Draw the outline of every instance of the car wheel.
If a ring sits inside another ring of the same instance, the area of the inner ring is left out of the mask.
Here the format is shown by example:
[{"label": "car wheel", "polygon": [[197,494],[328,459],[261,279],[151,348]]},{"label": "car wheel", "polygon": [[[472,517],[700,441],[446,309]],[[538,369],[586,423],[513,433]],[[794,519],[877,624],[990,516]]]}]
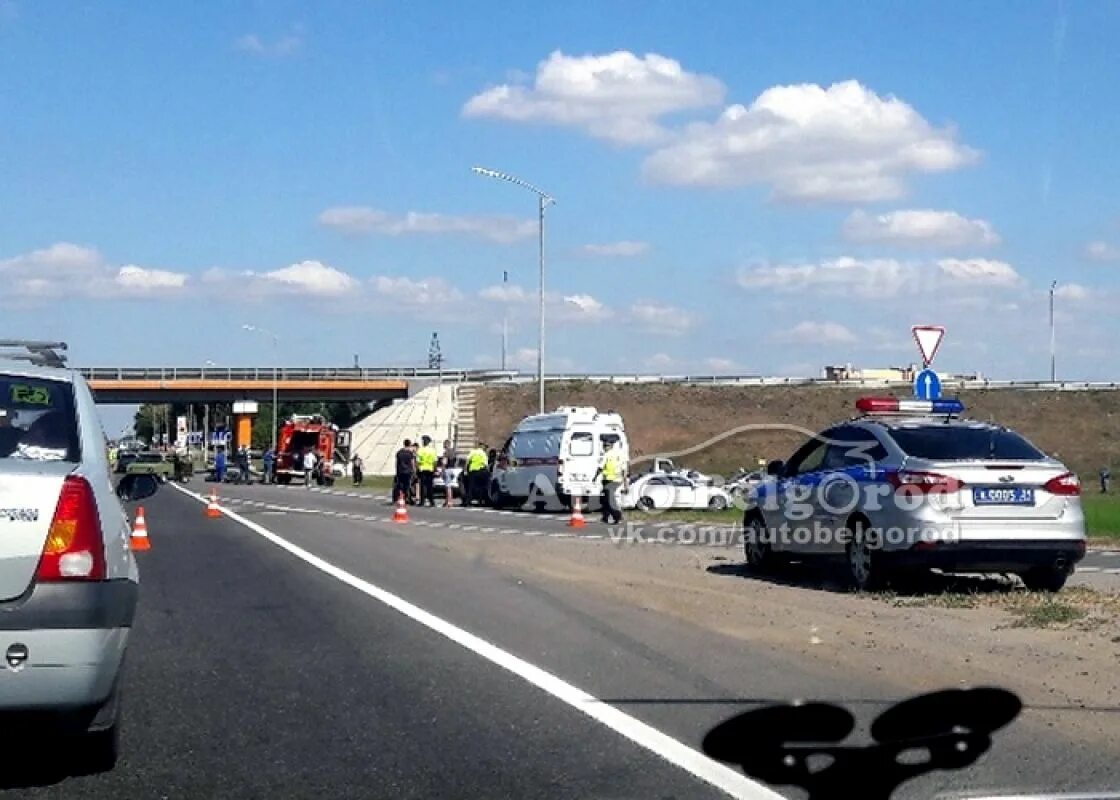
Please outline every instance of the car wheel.
[{"label": "car wheel", "polygon": [[509,500],[508,496],[501,491],[500,486],[497,481],[492,481],[489,486],[488,493],[488,501],[491,506],[495,508],[502,508],[507,505]]},{"label": "car wheel", "polygon": [[708,509],[711,511],[724,511],[727,507],[727,502],[726,498],[720,495],[711,497],[708,503]]},{"label": "car wheel", "polygon": [[862,520],[857,520],[849,525],[849,539],[846,549],[848,574],[852,587],[857,591],[873,591],[883,586],[883,570],[879,551],[875,544],[873,535]]},{"label": "car wheel", "polygon": [[755,572],[765,572],[774,568],[778,562],[772,547],[772,543],[766,533],[766,529],[761,515],[757,513],[748,514],[744,519],[744,553],[747,566]]},{"label": "car wheel", "polygon": [[656,507],[652,498],[644,495],[637,499],[637,507],[643,511],[648,512],[654,511]]},{"label": "car wheel", "polygon": [[1019,575],[1028,591],[1059,592],[1064,586],[1069,576],[1067,571],[1050,567],[1032,569]]}]

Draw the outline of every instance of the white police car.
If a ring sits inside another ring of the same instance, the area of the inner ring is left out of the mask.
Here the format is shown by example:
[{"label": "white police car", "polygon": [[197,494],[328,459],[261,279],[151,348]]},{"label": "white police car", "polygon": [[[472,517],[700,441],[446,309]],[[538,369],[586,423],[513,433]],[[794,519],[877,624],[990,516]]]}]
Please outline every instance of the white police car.
[{"label": "white police car", "polygon": [[810,438],[785,462],[770,462],[767,479],[752,491],[744,519],[744,548],[749,566],[762,570],[789,556],[842,556],[852,584],[861,591],[883,585],[893,572],[933,568],[956,572],[1017,573],[1029,589],[1059,591],[1085,552],[1086,535],[1078,477],[1018,434],[1000,425],[960,418],[964,406],[957,400],[918,401],[886,397],[861,399],[856,403],[861,415]]}]

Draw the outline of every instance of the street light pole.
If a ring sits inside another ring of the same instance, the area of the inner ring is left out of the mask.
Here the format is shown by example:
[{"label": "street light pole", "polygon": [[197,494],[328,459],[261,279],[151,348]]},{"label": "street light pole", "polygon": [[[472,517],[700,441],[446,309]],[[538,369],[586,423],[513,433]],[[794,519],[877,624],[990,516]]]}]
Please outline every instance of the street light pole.
[{"label": "street light pole", "polygon": [[539,251],[538,256],[539,278],[539,322],[537,356],[538,405],[540,414],[545,412],[544,354],[545,346],[545,254],[544,250],[545,238],[545,209],[556,202],[555,198],[534,185],[506,173],[476,166],[471,169],[477,174],[511,183],[535,193],[538,199],[538,237]]},{"label": "street light pole", "polygon": [[1049,293],[1049,311],[1050,333],[1050,382],[1056,382],[1056,347],[1055,324],[1055,292],[1057,285],[1057,280],[1051,282]]},{"label": "street light pole", "polygon": [[[507,366],[508,335],[508,308],[503,308],[502,338],[501,349],[501,370],[504,372]],[[503,289],[508,285],[508,271],[503,271]]]},{"label": "street light pole", "polygon": [[278,336],[269,330],[252,325],[246,324],[242,326],[244,330],[257,333],[269,337],[272,341],[274,351],[272,373],[272,416],[271,449],[275,454],[277,441],[278,417],[278,376],[279,342]]}]

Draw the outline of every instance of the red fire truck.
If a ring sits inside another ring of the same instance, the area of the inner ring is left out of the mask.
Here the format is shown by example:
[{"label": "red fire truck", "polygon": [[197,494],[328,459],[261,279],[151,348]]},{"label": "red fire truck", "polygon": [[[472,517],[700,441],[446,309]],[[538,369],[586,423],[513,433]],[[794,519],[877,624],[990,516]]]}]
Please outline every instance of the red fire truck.
[{"label": "red fire truck", "polygon": [[289,419],[279,429],[277,442],[276,481],[284,485],[295,480],[301,482],[305,479],[303,456],[309,449],[317,454],[323,467],[314,478],[319,485],[332,485],[337,474],[345,471],[345,465],[349,457],[350,432],[340,430],[320,415],[297,415]]}]

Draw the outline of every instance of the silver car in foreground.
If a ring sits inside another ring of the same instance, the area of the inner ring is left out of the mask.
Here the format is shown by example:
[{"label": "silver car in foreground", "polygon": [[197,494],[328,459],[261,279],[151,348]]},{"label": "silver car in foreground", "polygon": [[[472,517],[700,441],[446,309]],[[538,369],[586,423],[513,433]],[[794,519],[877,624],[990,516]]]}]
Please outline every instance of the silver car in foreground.
[{"label": "silver car in foreground", "polygon": [[116,761],[121,668],[138,596],[138,569],[130,547],[130,525],[120,495],[136,500],[154,493],[159,483],[150,475],[126,475],[116,489],[112,486],[104,436],[89,388],[77,374],[65,369],[0,362],[0,654],[0,717],[8,734],[18,731],[21,739],[43,732],[76,736],[76,745],[65,750],[91,772],[110,768]]},{"label": "silver car in foreground", "polygon": [[866,398],[858,406],[867,413],[815,435],[785,462],[771,462],[766,480],[752,491],[744,522],[744,544],[747,564],[760,570],[791,556],[830,556],[843,558],[852,584],[861,591],[884,585],[893,574],[936,567],[951,572],[1014,573],[1032,590],[1059,591],[1086,550],[1086,531],[1077,476],[1018,434],[1000,425],[958,418],[963,409],[957,401],[925,404],[888,398]]}]

